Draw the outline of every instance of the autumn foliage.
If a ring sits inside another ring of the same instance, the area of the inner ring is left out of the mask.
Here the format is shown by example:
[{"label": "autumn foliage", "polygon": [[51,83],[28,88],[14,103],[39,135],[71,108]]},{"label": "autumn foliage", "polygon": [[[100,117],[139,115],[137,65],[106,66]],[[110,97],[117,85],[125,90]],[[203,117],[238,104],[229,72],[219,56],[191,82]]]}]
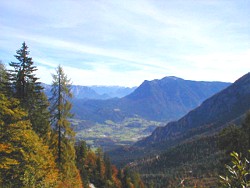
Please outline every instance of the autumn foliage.
[{"label": "autumn foliage", "polygon": [[37,77],[34,75],[37,69],[31,57],[29,57],[28,46],[24,43],[15,56],[18,61],[9,63],[11,70],[6,70],[5,66],[0,62],[0,187],[17,188],[40,188],[88,188],[92,182],[96,187],[115,188],[140,188],[144,187],[138,175],[134,176],[134,173],[129,173],[118,169],[112,165],[108,157],[104,155],[100,149],[95,152],[90,149],[84,142],[75,143],[75,134],[68,120],[71,116],[71,104],[67,97],[72,97],[68,80],[60,65],[53,76],[53,96],[50,104]]}]

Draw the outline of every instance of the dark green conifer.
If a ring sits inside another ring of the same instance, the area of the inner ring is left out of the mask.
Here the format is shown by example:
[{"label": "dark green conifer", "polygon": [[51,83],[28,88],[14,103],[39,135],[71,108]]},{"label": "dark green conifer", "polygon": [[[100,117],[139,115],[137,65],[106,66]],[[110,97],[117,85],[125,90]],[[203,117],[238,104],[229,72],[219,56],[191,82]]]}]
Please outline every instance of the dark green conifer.
[{"label": "dark green conifer", "polygon": [[48,102],[47,98],[43,92],[43,88],[40,82],[38,82],[39,77],[36,77],[35,73],[37,69],[32,59],[29,55],[28,47],[24,41],[22,47],[17,51],[15,56],[18,62],[12,62],[8,65],[13,68],[9,71],[9,76],[12,92],[12,96],[20,100],[20,104],[28,113],[28,119],[30,119],[33,129],[39,136],[47,139],[50,132],[49,115],[48,106]]}]

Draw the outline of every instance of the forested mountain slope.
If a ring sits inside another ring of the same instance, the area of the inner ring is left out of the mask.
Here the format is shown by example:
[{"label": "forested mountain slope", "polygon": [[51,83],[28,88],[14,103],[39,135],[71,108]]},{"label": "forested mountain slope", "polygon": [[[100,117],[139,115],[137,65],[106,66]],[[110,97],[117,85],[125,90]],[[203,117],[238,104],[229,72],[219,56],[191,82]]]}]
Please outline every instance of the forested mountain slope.
[{"label": "forested mountain slope", "polygon": [[[242,123],[246,113],[250,110],[250,73],[249,72],[227,88],[203,102],[200,106],[190,112],[178,121],[168,123],[165,127],[158,128],[148,137],[138,142],[130,147],[125,147],[109,152],[112,159],[115,163],[121,166],[125,166],[136,171],[139,171],[143,178],[146,185],[150,185],[156,188],[167,187],[178,187],[182,184],[188,187],[219,187],[219,174],[223,173],[224,165],[228,163],[227,158],[222,150],[227,150],[226,148],[236,147],[238,149],[247,147],[246,142],[244,138],[249,138],[249,134],[244,131],[244,127],[240,129],[232,127],[222,133],[222,129],[233,123],[247,125],[246,123]],[[250,123],[249,119],[250,115],[248,115],[248,119],[244,120]],[[220,141],[226,138],[227,141]],[[242,143],[243,145],[239,148]]]},{"label": "forested mountain slope", "polygon": [[165,151],[170,148],[206,135],[212,135],[220,131],[223,127],[227,126],[231,122],[240,121],[244,115],[250,108],[250,74],[249,72],[227,88],[203,102],[200,106],[190,112],[179,120],[177,121],[168,123],[165,127],[158,128],[149,136],[130,147],[122,148],[110,152],[113,160],[118,164],[125,164],[139,158],[152,155],[158,154]]},{"label": "forested mountain slope", "polygon": [[211,133],[217,131],[226,124],[240,117],[246,113],[250,108],[250,72],[239,79],[232,85],[203,102],[200,106],[190,112],[178,121],[169,123],[164,127],[158,128],[153,132],[151,136],[137,144],[140,145],[145,145],[159,142],[163,142],[178,139],[183,137],[187,137],[206,132]]}]

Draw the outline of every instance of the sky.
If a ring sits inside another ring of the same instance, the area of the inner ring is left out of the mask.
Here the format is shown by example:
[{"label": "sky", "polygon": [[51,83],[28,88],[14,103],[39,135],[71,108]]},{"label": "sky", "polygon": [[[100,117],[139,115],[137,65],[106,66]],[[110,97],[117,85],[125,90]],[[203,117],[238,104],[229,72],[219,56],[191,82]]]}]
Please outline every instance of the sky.
[{"label": "sky", "polygon": [[12,61],[17,62],[14,56],[25,40],[29,48],[30,56],[38,68],[37,75],[42,82],[50,84],[52,80],[51,74],[55,73],[56,67],[60,64],[74,85],[101,85],[138,86],[145,80],[161,79],[166,76],[174,76],[189,80],[233,82],[250,71],[250,0],[0,0],[0,60],[7,65]]}]

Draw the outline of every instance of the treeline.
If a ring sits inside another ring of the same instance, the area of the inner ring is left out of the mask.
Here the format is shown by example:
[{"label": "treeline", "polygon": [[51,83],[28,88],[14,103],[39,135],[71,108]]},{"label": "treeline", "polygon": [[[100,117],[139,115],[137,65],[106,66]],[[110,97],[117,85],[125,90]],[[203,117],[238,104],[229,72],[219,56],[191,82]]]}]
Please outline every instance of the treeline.
[{"label": "treeline", "polygon": [[83,141],[75,145],[75,133],[67,119],[73,116],[70,112],[72,106],[69,99],[73,97],[70,90],[71,83],[61,66],[56,67],[56,73],[53,75],[52,90],[53,95],[49,100],[43,92],[43,88],[36,75],[37,68],[29,54],[27,45],[24,42],[21,47],[16,53],[17,62],[12,62],[9,64],[10,70],[7,70],[4,64],[0,63],[0,166],[0,187],[68,187],[72,188],[77,187],[88,187],[92,182],[96,187],[125,188],[142,188],[144,186],[138,174],[132,173],[126,170],[118,170],[100,150],[96,153],[90,150]]}]

